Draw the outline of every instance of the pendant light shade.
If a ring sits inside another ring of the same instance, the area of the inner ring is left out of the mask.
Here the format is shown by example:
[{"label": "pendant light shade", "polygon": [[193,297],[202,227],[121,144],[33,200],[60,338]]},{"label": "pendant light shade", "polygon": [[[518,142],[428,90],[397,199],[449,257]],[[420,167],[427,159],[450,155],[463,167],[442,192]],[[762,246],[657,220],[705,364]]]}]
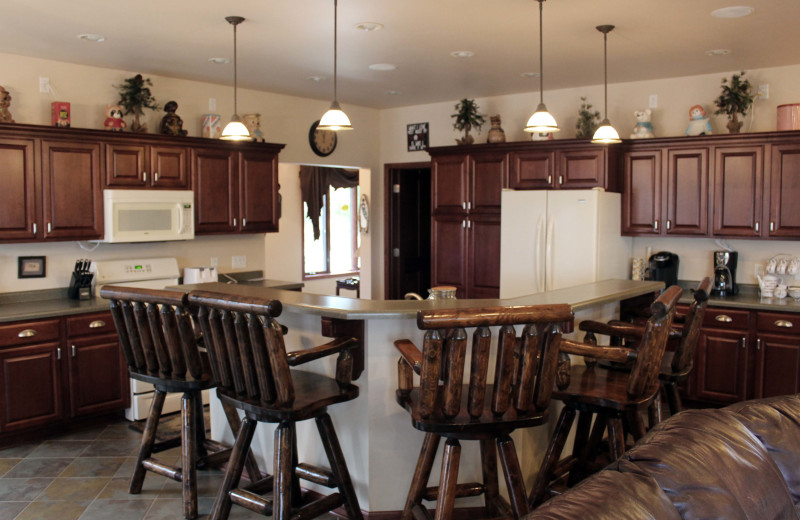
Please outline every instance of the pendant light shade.
[{"label": "pendant light shade", "polygon": [[621,141],[618,133],[611,124],[607,116],[607,36],[610,31],[614,29],[614,25],[602,25],[595,28],[604,34],[604,118],[600,126],[594,134],[591,141],[592,143],[609,144],[620,143]]},{"label": "pendant light shade", "polygon": [[543,27],[542,16],[543,4],[544,0],[537,0],[539,3],[539,29],[540,71],[539,75],[540,79],[540,102],[535,112],[529,119],[523,131],[534,133],[550,133],[560,131],[553,116],[548,112],[543,100],[543,40],[542,31]]},{"label": "pendant light shade", "polygon": [[338,0],[334,0],[334,99],[330,107],[320,120],[316,129],[337,131],[342,130],[349,130],[353,129],[350,121],[346,114],[342,111],[338,101],[338,93],[337,89],[338,75]]},{"label": "pendant light shade", "polygon": [[234,113],[230,121],[223,130],[220,138],[224,140],[251,140],[250,132],[242,122],[238,114],[237,97],[237,37],[237,26],[245,20],[242,16],[229,16],[224,19],[233,26],[234,42]]}]

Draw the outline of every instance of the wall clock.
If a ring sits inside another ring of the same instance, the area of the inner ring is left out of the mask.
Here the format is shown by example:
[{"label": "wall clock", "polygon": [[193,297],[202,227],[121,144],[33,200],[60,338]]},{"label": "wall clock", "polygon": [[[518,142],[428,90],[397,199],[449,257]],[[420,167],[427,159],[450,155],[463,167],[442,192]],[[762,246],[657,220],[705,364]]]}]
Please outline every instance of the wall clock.
[{"label": "wall clock", "polygon": [[338,138],[336,132],[329,130],[318,130],[317,127],[319,123],[319,119],[311,125],[309,132],[309,144],[313,152],[319,156],[325,157],[333,153],[337,145]]}]

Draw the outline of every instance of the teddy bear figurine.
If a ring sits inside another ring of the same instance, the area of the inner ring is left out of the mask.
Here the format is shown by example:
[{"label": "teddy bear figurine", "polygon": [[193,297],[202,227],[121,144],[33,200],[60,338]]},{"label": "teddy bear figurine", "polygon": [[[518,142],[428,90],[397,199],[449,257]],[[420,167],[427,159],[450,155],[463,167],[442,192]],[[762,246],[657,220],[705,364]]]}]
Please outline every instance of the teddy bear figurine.
[{"label": "teddy bear figurine", "polygon": [[643,110],[638,110],[634,111],[634,115],[637,121],[630,136],[630,139],[634,139],[651,138],[655,137],[651,120],[652,112],[650,108]]},{"label": "teddy bear figurine", "polygon": [[113,131],[123,131],[127,125],[123,118],[123,107],[119,105],[106,105],[106,118],[103,126],[108,130]]},{"label": "teddy bear figurine", "polygon": [[712,135],[712,129],[705,109],[700,105],[694,105],[689,109],[690,121],[686,131],[685,135],[689,136],[700,135]]},{"label": "teddy bear figurine", "polygon": [[11,114],[9,109],[11,100],[10,94],[0,85],[0,123],[13,123],[15,122]]}]

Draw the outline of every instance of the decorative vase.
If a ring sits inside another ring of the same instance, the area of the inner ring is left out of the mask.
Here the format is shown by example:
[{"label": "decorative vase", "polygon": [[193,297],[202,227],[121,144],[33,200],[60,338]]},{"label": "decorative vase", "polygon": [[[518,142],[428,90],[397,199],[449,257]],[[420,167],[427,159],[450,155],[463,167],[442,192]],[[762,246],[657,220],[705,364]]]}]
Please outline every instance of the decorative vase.
[{"label": "decorative vase", "polygon": [[732,119],[730,120],[729,120],[726,126],[729,131],[729,133],[734,134],[740,133],[740,130],[744,122],[733,119]]},{"label": "decorative vase", "polygon": [[204,114],[202,117],[202,136],[206,138],[218,139],[221,135],[222,131],[221,120],[221,115],[217,114]]},{"label": "decorative vase", "polygon": [[256,113],[254,114],[246,114],[242,117],[242,121],[249,131],[251,136],[255,141],[264,143],[265,139],[261,130],[260,125],[260,114]]},{"label": "decorative vase", "polygon": [[491,127],[488,132],[487,141],[489,143],[504,143],[506,139],[504,131],[501,126],[501,119],[500,115],[490,116],[491,123]]}]

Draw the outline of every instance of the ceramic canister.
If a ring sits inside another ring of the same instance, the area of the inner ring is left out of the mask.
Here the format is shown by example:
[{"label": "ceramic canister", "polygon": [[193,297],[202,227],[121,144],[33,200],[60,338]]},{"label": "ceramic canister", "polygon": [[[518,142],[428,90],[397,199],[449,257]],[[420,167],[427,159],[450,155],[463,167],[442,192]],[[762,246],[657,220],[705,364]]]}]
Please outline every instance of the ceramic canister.
[{"label": "ceramic canister", "polygon": [[220,137],[222,132],[221,117],[219,114],[204,114],[202,118],[202,135],[203,137],[216,139]]},{"label": "ceramic canister", "polygon": [[791,104],[779,105],[777,108],[777,131],[800,130],[800,103]]}]

